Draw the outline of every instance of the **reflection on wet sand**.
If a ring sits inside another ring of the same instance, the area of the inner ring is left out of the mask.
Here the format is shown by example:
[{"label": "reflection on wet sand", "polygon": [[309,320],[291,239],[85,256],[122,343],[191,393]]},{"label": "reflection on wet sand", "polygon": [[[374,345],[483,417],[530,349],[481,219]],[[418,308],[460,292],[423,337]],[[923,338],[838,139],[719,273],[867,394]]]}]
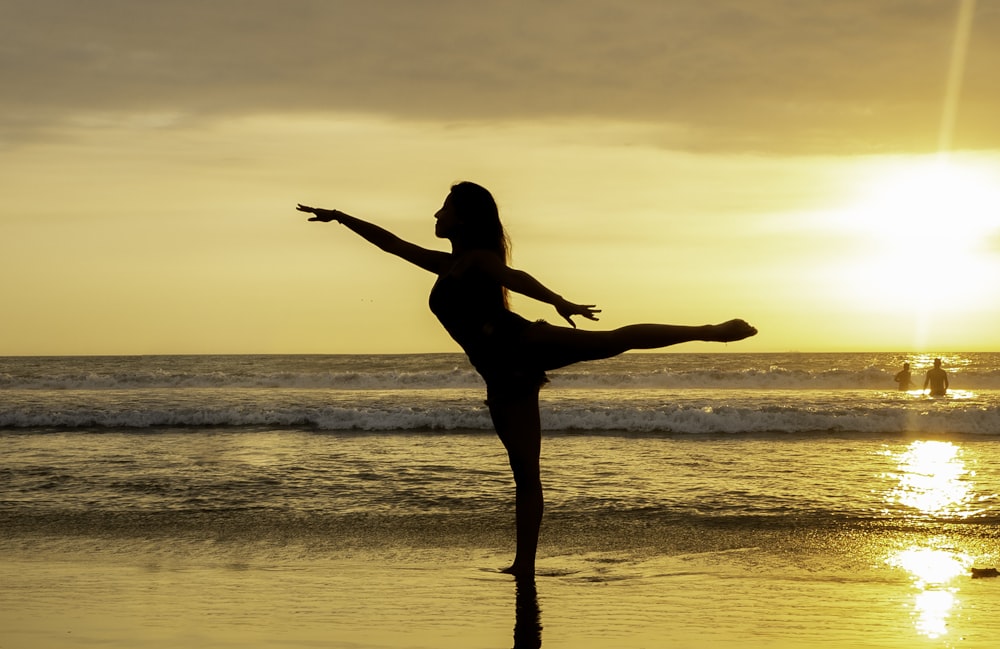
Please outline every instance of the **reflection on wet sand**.
[{"label": "reflection on wet sand", "polygon": [[928,547],[932,545],[946,544],[945,539],[931,541],[924,547],[915,545],[895,554],[888,559],[889,564],[907,571],[916,590],[913,606],[913,623],[918,633],[932,639],[945,635],[948,629],[947,621],[958,600],[958,578],[967,575],[973,559],[966,554],[942,547]]},{"label": "reflection on wet sand", "polygon": [[536,587],[534,577],[525,576],[516,578],[514,641],[514,649],[538,649],[541,645],[541,633],[542,629]]}]

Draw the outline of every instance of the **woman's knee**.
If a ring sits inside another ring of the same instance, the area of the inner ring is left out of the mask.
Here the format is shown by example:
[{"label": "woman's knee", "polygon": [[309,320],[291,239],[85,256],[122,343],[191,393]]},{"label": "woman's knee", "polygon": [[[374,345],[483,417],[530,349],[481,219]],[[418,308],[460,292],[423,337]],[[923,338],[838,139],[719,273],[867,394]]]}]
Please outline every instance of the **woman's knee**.
[{"label": "woman's knee", "polygon": [[534,484],[540,485],[540,466],[538,456],[529,453],[524,455],[508,450],[509,463],[516,485],[528,487]]}]

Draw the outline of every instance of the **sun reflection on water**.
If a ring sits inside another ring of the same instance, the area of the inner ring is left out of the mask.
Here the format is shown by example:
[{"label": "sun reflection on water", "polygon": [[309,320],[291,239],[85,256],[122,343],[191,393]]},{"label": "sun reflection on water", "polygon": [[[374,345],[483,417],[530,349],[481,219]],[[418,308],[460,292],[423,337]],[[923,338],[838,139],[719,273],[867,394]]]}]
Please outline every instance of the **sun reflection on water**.
[{"label": "sun reflection on water", "polygon": [[968,469],[962,456],[962,449],[953,443],[942,441],[915,441],[896,457],[899,472],[892,474],[899,482],[888,496],[889,503],[902,505],[911,509],[914,515],[921,517],[941,517],[966,518],[977,513],[971,506],[975,498],[973,485],[970,479],[975,477],[975,472]]},{"label": "sun reflection on water", "polygon": [[[960,446],[944,441],[914,441],[903,452],[891,454],[897,463],[897,472],[890,475],[899,482],[886,496],[889,505],[904,505],[917,518],[934,517],[967,518],[975,513],[970,506],[974,499],[972,479],[976,473],[967,469]],[[974,558],[952,548],[944,537],[912,545],[890,556],[886,561],[890,566],[905,569],[917,591],[914,597],[912,611],[914,627],[918,633],[931,640],[948,634],[948,619],[958,603],[958,588],[955,584],[956,579],[969,573]]]}]

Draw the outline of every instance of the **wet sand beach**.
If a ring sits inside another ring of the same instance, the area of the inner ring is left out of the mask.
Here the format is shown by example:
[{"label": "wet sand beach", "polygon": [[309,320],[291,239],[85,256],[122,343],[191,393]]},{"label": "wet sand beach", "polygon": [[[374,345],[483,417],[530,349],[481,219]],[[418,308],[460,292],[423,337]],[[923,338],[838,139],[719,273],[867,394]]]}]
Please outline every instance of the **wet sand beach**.
[{"label": "wet sand beach", "polygon": [[706,550],[665,554],[645,548],[542,553],[534,586],[495,571],[506,555],[498,548],[419,548],[399,546],[344,551],[323,557],[306,545],[203,540],[175,545],[139,540],[37,538],[5,543],[0,569],[0,648],[35,649],[86,647],[327,647],[341,649],[546,648],[759,647],[994,647],[1000,630],[1000,579],[973,579],[969,570],[974,563],[991,560],[995,542],[958,533],[953,536],[854,532],[830,534],[743,530],[706,541]]}]

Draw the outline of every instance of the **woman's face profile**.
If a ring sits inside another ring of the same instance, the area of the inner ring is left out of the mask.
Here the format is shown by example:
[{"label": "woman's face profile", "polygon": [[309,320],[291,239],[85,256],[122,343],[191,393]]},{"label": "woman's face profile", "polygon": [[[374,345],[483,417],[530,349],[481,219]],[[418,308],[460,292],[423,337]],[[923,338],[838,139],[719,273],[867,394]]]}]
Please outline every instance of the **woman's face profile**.
[{"label": "woman's face profile", "polygon": [[435,235],[440,238],[449,238],[454,234],[458,221],[453,204],[452,196],[450,193],[446,198],[441,208],[435,214],[436,223],[435,226]]}]

